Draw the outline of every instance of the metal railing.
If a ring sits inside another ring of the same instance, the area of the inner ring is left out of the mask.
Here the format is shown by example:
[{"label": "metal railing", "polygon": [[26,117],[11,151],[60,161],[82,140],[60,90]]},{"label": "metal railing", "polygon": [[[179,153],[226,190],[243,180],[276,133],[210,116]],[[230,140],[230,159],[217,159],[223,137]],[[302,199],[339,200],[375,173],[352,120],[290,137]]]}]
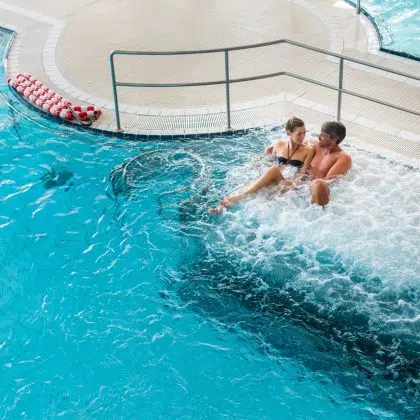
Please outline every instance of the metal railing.
[{"label": "metal railing", "polygon": [[[275,77],[284,75],[330,89],[338,92],[337,115],[337,120],[341,120],[341,113],[342,95],[343,93],[415,115],[420,116],[420,112],[416,111],[374,98],[351,91],[343,88],[344,68],[344,61],[350,62],[403,77],[415,80],[420,81],[420,77],[393,70],[340,54],[287,39],[273,41],[236,47],[202,50],[184,51],[127,51],[117,50],[110,53],[110,63],[114,101],[115,115],[118,130],[121,130],[117,87],[185,87],[219,85],[225,85],[227,124],[227,130],[232,129],[231,122],[230,84],[257,80]],[[229,70],[229,52],[271,46],[278,44],[287,44],[333,57],[339,59],[339,74],[338,87],[312,79],[287,71],[282,71],[256,76],[230,79]],[[224,57],[225,79],[205,82],[183,83],[132,83],[116,81],[114,57],[120,55],[153,56],[192,55],[211,53],[224,53]]]}]

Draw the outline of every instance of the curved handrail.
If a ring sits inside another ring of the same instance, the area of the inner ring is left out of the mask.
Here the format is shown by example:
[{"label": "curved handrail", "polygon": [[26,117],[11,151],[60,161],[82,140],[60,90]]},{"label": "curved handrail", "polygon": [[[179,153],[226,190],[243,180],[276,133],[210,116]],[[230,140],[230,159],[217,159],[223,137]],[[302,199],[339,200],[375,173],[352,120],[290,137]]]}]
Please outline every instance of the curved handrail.
[{"label": "curved handrail", "polygon": [[363,65],[404,77],[408,77],[420,81],[420,77],[415,76],[405,73],[374,64],[348,56],[302,43],[284,38],[279,40],[253,44],[249,44],[240,46],[212,49],[196,50],[174,51],[138,51],[118,50],[114,50],[110,53],[110,57],[114,57],[116,55],[144,55],[148,56],[183,55],[191,55],[200,54],[215,53],[235,51],[258,48],[285,43],[330,56],[343,59],[350,62]]},{"label": "curved handrail", "polygon": [[[341,114],[341,98],[343,93],[409,113],[420,116],[419,112],[387,102],[351,91],[343,88],[343,67],[344,61],[348,61],[357,64],[403,77],[415,80],[420,81],[420,77],[391,69],[354,58],[298,42],[287,39],[282,39],[273,41],[232,47],[200,50],[170,51],[137,51],[115,50],[110,53],[110,62],[113,90],[115,111],[118,130],[121,130],[118,104],[117,87],[186,87],[219,85],[224,84],[226,87],[226,98],[227,120],[228,129],[231,129],[230,114],[230,95],[229,84],[257,80],[285,75],[291,77],[311,83],[334,90],[338,92],[337,119],[340,120]],[[229,74],[229,52],[263,47],[275,45],[284,43],[337,58],[339,59],[339,83],[338,87],[299,75],[291,72],[283,71],[255,76],[236,79],[230,79]],[[115,70],[114,57],[120,55],[153,56],[191,55],[204,54],[209,54],[211,53],[224,53],[225,57],[225,79],[205,82],[181,83],[139,83],[117,82],[115,78]]]}]

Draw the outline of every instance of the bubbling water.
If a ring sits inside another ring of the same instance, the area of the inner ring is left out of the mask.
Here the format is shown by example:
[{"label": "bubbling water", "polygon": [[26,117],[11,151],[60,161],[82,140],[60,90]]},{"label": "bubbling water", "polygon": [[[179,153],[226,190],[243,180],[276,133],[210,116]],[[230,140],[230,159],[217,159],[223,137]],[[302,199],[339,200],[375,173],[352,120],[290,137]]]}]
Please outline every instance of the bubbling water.
[{"label": "bubbling water", "polygon": [[[309,203],[309,188],[280,194],[276,188],[266,188],[217,217],[212,218],[203,226],[203,213],[189,224],[201,231],[202,249],[197,258],[200,262],[185,275],[186,279],[205,278],[204,283],[212,285],[207,292],[212,294],[216,291],[234,296],[244,305],[273,314],[288,314],[292,319],[342,345],[349,351],[367,356],[363,366],[372,375],[400,381],[415,389],[419,379],[417,366],[419,354],[417,336],[420,320],[419,290],[418,286],[420,237],[419,233],[420,171],[418,163],[403,161],[391,155],[377,154],[362,149],[352,140],[352,146],[344,145],[354,158],[352,171],[333,185],[330,204],[324,209]],[[261,174],[267,163],[255,158],[255,153],[248,153],[248,161],[231,164],[219,188],[225,192],[244,186]],[[191,296],[198,293],[189,291]]]},{"label": "bubbling water", "polygon": [[[258,253],[263,252],[265,261],[269,265],[274,252],[273,242],[264,238],[287,237],[287,245],[293,247],[304,246],[307,251],[316,254],[320,250],[328,248],[344,263],[362,265],[372,277],[380,277],[386,287],[397,289],[405,285],[415,285],[420,271],[420,260],[418,254],[420,247],[420,209],[417,205],[420,201],[420,171],[415,162],[410,166],[388,159],[379,159],[374,154],[354,149],[350,150],[353,157],[353,167],[351,172],[332,186],[331,201],[326,210],[309,204],[309,190],[291,191],[281,195],[276,193],[276,188],[267,188],[226,213],[215,226],[216,232],[221,233],[228,239],[217,244],[225,248],[236,247],[244,235],[251,234],[255,235],[254,243],[258,243],[258,247],[252,246],[251,251],[258,249]],[[254,179],[261,171],[261,167],[250,171],[249,165],[239,168],[232,168],[227,180],[230,186],[247,183]]]}]

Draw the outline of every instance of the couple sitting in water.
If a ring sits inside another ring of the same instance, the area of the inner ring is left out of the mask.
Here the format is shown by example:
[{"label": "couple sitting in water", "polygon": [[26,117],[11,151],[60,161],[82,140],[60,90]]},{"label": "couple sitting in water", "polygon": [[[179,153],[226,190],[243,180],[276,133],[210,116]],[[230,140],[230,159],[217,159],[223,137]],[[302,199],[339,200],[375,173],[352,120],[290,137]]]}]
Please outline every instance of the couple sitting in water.
[{"label": "couple sitting in water", "polygon": [[[338,146],[346,136],[346,128],[342,123],[333,121],[324,123],[321,128],[321,132],[313,143],[305,142],[306,129],[303,120],[293,117],[287,121],[286,126],[288,140],[280,140],[266,150],[265,155],[274,157],[279,165],[271,167],[259,178],[241,191],[234,193],[221,201],[218,206],[208,211],[213,214],[219,214],[223,209],[231,206],[246,196],[256,192],[269,185],[279,185],[285,191],[301,185],[310,185],[311,202],[323,206],[328,205],[330,194],[329,183],[340,176],[346,174],[351,166],[351,157]],[[291,180],[286,179],[283,175],[282,169],[286,164],[299,168],[297,175]]]}]

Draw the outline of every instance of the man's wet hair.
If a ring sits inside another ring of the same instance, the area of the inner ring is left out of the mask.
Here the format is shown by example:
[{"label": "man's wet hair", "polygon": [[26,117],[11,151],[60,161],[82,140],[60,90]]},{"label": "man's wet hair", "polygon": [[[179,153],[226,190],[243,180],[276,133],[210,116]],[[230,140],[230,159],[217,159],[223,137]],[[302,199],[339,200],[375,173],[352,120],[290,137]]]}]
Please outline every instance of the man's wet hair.
[{"label": "man's wet hair", "polygon": [[323,132],[336,139],[336,143],[337,145],[341,143],[342,141],[346,136],[346,128],[341,122],[335,121],[328,121],[330,122],[325,122],[321,127],[321,132]]},{"label": "man's wet hair", "polygon": [[292,117],[287,120],[285,127],[288,132],[294,132],[294,131],[296,128],[304,126],[304,121],[296,117]]}]

